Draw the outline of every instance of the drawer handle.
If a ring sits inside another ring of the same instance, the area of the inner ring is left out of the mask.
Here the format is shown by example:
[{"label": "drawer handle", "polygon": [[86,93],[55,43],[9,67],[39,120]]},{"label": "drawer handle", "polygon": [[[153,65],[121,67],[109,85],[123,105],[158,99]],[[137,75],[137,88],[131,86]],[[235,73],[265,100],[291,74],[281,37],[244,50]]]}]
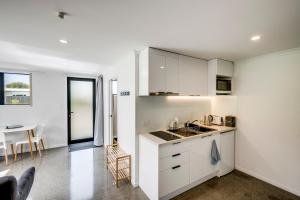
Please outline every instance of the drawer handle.
[{"label": "drawer handle", "polygon": [[173,143],[173,145],[180,144],[182,142],[175,142],[177,143]]},{"label": "drawer handle", "polygon": [[182,154],[178,153],[173,155],[171,156],[173,157],[180,156]]},{"label": "drawer handle", "polygon": [[213,135],[211,134],[207,135],[202,137],[202,138],[209,137]]},{"label": "drawer handle", "polygon": [[178,165],[171,168],[173,169],[173,170],[177,168],[180,168],[182,166]]}]

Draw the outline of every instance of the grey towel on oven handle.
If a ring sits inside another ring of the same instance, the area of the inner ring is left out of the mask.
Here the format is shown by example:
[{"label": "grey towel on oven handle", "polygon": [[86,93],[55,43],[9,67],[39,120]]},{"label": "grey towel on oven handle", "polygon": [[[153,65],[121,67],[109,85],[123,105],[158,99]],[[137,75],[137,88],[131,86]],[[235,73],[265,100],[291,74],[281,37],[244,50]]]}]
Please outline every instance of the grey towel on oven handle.
[{"label": "grey towel on oven handle", "polygon": [[220,157],[220,156],[217,145],[215,140],[213,140],[211,150],[211,164],[215,165],[221,160]]}]

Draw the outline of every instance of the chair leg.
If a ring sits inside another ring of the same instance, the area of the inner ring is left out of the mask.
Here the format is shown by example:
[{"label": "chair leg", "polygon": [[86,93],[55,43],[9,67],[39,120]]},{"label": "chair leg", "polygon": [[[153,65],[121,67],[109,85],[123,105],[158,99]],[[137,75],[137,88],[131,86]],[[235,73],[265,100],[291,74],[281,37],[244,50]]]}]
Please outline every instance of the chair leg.
[{"label": "chair leg", "polygon": [[16,162],[17,159],[18,149],[18,145],[16,145],[15,160]]},{"label": "chair leg", "polygon": [[23,144],[21,144],[21,158],[23,158]]},{"label": "chair leg", "polygon": [[11,144],[11,150],[12,156],[12,160],[14,160],[15,154],[14,150],[14,146],[15,145]]},{"label": "chair leg", "polygon": [[5,157],[6,165],[8,165],[8,156],[7,149],[5,149]]},{"label": "chair leg", "polygon": [[35,143],[37,147],[40,157],[41,157],[41,154],[40,147],[39,143]]},{"label": "chair leg", "polygon": [[40,139],[42,145],[43,151],[45,150],[44,143],[43,139]]},{"label": "chair leg", "polygon": [[33,159],[32,146],[31,138],[29,130],[27,131],[28,135],[28,141],[30,150],[30,154],[32,160]]}]

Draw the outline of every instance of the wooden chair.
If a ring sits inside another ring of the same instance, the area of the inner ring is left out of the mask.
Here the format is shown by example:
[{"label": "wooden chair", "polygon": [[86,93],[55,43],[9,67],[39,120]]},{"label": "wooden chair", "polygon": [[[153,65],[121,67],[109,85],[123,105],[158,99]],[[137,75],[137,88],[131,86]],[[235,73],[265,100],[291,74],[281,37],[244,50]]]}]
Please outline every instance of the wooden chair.
[{"label": "wooden chair", "polygon": [[11,144],[11,152],[13,157],[14,155],[14,151],[13,144],[11,140],[7,140],[5,137],[5,134],[1,132],[0,133],[0,149],[3,149],[4,151],[4,155],[6,163],[7,166],[8,162],[8,156],[7,145],[10,144]]},{"label": "wooden chair", "polygon": [[[34,136],[29,136],[31,141],[31,143],[35,145],[36,151],[38,151],[41,158],[41,149],[40,145],[42,145],[42,149],[45,150],[44,145],[43,134],[43,130],[44,130],[43,126],[39,126],[36,128],[36,132]],[[16,142],[16,149],[15,156],[15,160],[17,160],[18,150],[18,146],[21,146],[21,155],[23,152],[23,148],[24,144],[29,144],[29,140],[28,139],[26,140]]]}]

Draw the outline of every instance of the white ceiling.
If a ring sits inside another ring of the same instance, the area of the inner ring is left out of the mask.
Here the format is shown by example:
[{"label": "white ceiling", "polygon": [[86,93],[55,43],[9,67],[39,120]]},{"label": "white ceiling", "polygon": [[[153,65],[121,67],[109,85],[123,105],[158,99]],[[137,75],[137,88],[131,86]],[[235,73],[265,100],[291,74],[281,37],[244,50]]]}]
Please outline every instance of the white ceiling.
[{"label": "white ceiling", "polygon": [[[233,60],[296,47],[300,47],[300,0],[162,0],[32,0],[0,0],[0,61],[7,63],[14,63],[40,66],[71,71],[95,72],[109,66],[129,51],[140,50],[147,46],[151,46],[206,59],[219,58]],[[60,20],[55,16],[58,10],[68,11],[71,15],[64,20]],[[261,35],[262,39],[257,42],[251,42],[250,37],[257,34]],[[62,45],[57,41],[63,37],[69,41],[69,45]]]}]

